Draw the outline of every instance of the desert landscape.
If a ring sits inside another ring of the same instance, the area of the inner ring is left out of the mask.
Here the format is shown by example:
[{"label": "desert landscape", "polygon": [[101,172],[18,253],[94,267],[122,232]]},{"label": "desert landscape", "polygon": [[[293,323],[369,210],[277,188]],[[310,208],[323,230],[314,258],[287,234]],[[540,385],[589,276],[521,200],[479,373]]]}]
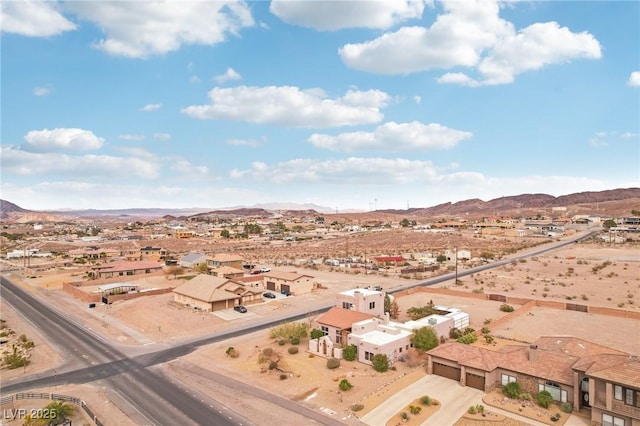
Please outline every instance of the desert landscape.
[{"label": "desert landscape", "polygon": [[[251,416],[266,416],[275,422],[282,415],[281,410],[255,398],[248,404],[237,405],[238,397],[232,392],[220,392],[214,379],[207,380],[207,373],[228,376],[321,411],[346,423],[358,424],[361,417],[408,384],[427,374],[417,354],[411,361],[397,363],[387,373],[377,373],[366,365],[343,361],[338,370],[327,370],[324,358],[309,355],[305,349],[306,342],[302,341],[295,355],[285,355],[288,378],[283,381],[278,375],[264,370],[257,362],[259,351],[267,347],[285,353],[289,346],[280,347],[264,331],[199,348],[189,355],[160,367],[164,373],[178,380],[194,379],[189,383],[204,394],[214,392],[227,406]],[[640,295],[640,260],[635,246],[611,247],[594,242],[585,242],[547,254],[468,276],[461,276],[457,284],[453,280],[396,298],[400,311],[399,321],[408,320],[406,309],[431,303],[457,307],[470,314],[472,327],[477,329],[506,315],[500,308],[501,302],[477,299],[482,294],[500,294],[517,298],[560,301],[637,312]],[[61,290],[61,283],[73,278],[72,274],[44,274],[23,279],[23,286],[58,303],[93,330],[122,344],[133,345],[178,343],[223,330],[231,326],[301,310],[318,302],[330,302],[337,291],[376,284],[388,290],[417,281],[394,273],[347,273],[328,268],[307,270],[322,286],[310,294],[269,301],[251,307],[249,315],[228,319],[212,313],[195,312],[173,302],[171,294],[152,296],[100,306],[88,311],[83,303],[72,298]],[[628,336],[640,334],[640,322],[634,319],[608,315],[598,315],[540,307],[491,329],[498,344],[525,344],[545,335],[571,335],[610,346],[636,355],[640,355],[640,343]],[[3,319],[18,324],[30,335],[34,334],[37,347],[47,351],[35,351],[27,372],[43,371],[62,361],[38,334],[9,309],[3,309]],[[140,286],[153,288],[175,285],[172,277],[158,276],[141,279]],[[337,382],[345,377],[355,386],[347,392],[337,392]],[[3,373],[3,382],[26,374],[20,370]],[[105,404],[80,389],[86,399],[96,401],[98,413]],[[229,357],[225,352],[232,345],[241,354],[236,358]],[[362,411],[354,412],[350,407],[363,404]],[[462,265],[459,270],[460,275],[466,270]],[[521,306],[513,303],[516,312]]]}]

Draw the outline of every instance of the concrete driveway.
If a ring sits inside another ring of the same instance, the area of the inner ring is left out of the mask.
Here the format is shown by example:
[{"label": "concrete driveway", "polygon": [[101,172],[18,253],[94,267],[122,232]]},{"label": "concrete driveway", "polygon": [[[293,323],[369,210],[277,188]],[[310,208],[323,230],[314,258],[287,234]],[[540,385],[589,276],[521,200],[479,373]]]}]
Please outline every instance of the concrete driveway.
[{"label": "concrete driveway", "polygon": [[398,413],[414,400],[424,395],[428,395],[438,400],[441,404],[441,408],[427,420],[430,425],[452,425],[466,412],[471,405],[481,404],[484,392],[468,387],[463,387],[455,381],[434,375],[428,375],[409,386],[402,391],[392,396],[379,406],[361,418],[362,422],[372,426],[384,425],[392,417]]}]

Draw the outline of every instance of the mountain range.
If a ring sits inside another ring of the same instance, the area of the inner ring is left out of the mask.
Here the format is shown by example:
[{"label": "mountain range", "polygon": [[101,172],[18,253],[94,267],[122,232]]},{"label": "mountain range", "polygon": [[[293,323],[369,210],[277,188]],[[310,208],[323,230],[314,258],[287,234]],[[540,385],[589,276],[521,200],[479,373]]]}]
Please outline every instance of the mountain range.
[{"label": "mountain range", "polygon": [[[550,215],[552,211],[576,214],[582,211],[599,212],[610,215],[628,215],[632,209],[640,210],[640,188],[625,188],[601,191],[592,191],[569,194],[556,197],[548,194],[526,194],[507,196],[485,201],[476,198],[453,203],[449,202],[430,207],[401,210],[379,210],[372,212],[366,212],[367,215],[383,214],[416,216],[473,215],[513,215],[517,212],[530,211],[543,211]],[[331,208],[310,204],[280,203],[255,205],[250,207],[242,206],[216,209],[204,208],[172,209],[158,208],[97,210],[99,209],[43,211],[31,211],[5,200],[0,200],[0,218],[5,221],[25,222],[34,221],[58,221],[79,218],[125,219],[129,217],[133,219],[139,218],[184,217],[202,218],[212,216],[240,217],[255,216],[266,217],[280,214],[284,216],[297,215],[365,213],[354,211],[335,211]]]}]

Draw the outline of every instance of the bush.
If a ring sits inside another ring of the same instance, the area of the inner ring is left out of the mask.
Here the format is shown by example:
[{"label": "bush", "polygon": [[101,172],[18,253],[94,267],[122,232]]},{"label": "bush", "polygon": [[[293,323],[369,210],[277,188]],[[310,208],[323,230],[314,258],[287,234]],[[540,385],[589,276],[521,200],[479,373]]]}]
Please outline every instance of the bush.
[{"label": "bush", "polygon": [[297,354],[299,352],[299,348],[296,346],[292,346],[288,348],[288,353],[294,355],[292,354]]},{"label": "bush", "polygon": [[342,379],[339,384],[339,389],[343,391],[347,391],[353,387],[353,385],[346,379]]},{"label": "bush", "polygon": [[324,336],[324,334],[321,330],[317,329],[312,329],[310,333],[310,338],[313,339],[311,340],[320,338]]},{"label": "bush", "polygon": [[278,345],[283,346],[286,344],[286,340],[282,339],[281,339],[279,340],[278,341]]},{"label": "bush", "polygon": [[430,350],[438,346],[438,338],[432,327],[422,327],[414,332],[414,334],[411,340],[414,346],[417,350],[426,351]]},{"label": "bush", "polygon": [[22,367],[24,367],[30,363],[29,359],[23,356],[13,353],[14,354],[9,354],[5,356],[3,362],[7,367],[9,369],[16,369]]},{"label": "bush", "polygon": [[281,380],[286,380],[288,377],[288,375],[284,373],[282,373],[282,375],[281,373],[279,377],[280,379]]},{"label": "bush", "polygon": [[456,339],[457,342],[465,344],[469,344],[473,343],[477,341],[477,335],[474,333],[468,333]]},{"label": "bush", "polygon": [[424,395],[420,398],[420,402],[424,405],[428,406],[432,404],[432,400],[428,395]]},{"label": "bush", "polygon": [[388,358],[386,355],[382,354],[377,354],[373,356],[372,360],[372,364],[375,371],[380,372],[385,372],[387,371],[389,367],[389,363]]},{"label": "bush", "polygon": [[225,350],[226,355],[232,358],[237,358],[239,355],[239,350],[231,346],[229,347],[228,347],[226,351]]},{"label": "bush", "polygon": [[412,414],[416,415],[420,413],[422,409],[420,406],[411,405],[410,404],[409,409],[411,413]]},{"label": "bush", "polygon": [[502,392],[508,397],[514,399],[518,398],[518,397],[521,393],[521,388],[519,383],[517,382],[510,382],[507,384],[502,386]]},{"label": "bush", "polygon": [[454,327],[449,331],[449,337],[452,339],[457,339],[462,336],[462,333],[458,328]]},{"label": "bush", "polygon": [[476,407],[474,406],[470,406],[468,410],[468,414],[474,415],[475,413],[476,415]]},{"label": "bush", "polygon": [[357,412],[362,410],[363,408],[364,410],[364,405],[362,404],[354,404],[350,407],[352,411]]},{"label": "bush", "polygon": [[356,359],[357,351],[357,347],[354,345],[347,345],[343,350],[343,358],[348,361],[353,361]]},{"label": "bush", "polygon": [[502,304],[499,309],[503,312],[513,312],[514,310],[513,306],[509,305],[505,303],[506,304]]},{"label": "bush", "polygon": [[532,399],[532,398],[531,394],[527,393],[523,393],[519,395],[518,398],[519,399],[523,401],[531,401]]},{"label": "bush", "polygon": [[300,342],[300,338],[296,337],[294,337],[292,338],[290,343],[293,345],[298,345]]},{"label": "bush", "polygon": [[286,340],[296,338],[302,338],[307,336],[308,330],[308,324],[304,322],[288,322],[281,325],[270,330],[269,338],[274,339],[284,339]]},{"label": "bush", "polygon": [[560,407],[561,410],[565,413],[570,413],[573,411],[573,407],[571,403],[567,402],[563,402]]},{"label": "bush", "polygon": [[544,390],[540,392],[536,395],[536,400],[539,406],[543,408],[547,408],[552,404],[553,400],[552,396],[548,391]]},{"label": "bush", "polygon": [[404,420],[408,420],[409,418],[409,414],[406,412],[402,412],[401,414],[401,418]]},{"label": "bush", "polygon": [[328,369],[334,369],[339,367],[340,365],[340,360],[336,358],[330,358],[329,360],[328,358],[326,365]]}]

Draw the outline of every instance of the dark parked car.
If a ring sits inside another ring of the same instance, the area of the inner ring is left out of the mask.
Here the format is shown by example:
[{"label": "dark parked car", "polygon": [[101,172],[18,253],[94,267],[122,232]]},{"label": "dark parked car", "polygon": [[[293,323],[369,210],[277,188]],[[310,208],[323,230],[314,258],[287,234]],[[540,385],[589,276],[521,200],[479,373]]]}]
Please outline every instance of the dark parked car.
[{"label": "dark parked car", "polygon": [[277,296],[273,293],[269,292],[265,292],[264,294],[263,292],[263,296],[266,298],[273,299],[277,298],[275,297]]},{"label": "dark parked car", "polygon": [[245,313],[247,312],[247,308],[246,307],[242,305],[239,305],[234,307],[234,310],[241,313]]}]

